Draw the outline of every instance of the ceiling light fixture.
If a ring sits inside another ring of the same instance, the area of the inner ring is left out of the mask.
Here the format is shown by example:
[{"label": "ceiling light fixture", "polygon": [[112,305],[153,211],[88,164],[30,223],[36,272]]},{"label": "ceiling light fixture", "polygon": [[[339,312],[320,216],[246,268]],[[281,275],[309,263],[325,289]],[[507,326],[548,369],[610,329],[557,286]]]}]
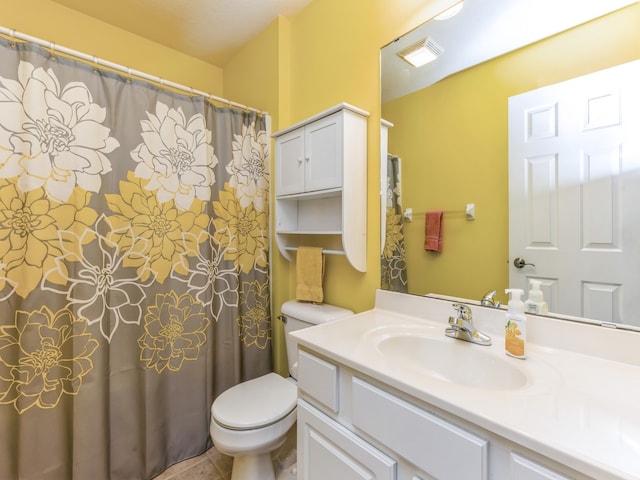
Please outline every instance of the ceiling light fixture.
[{"label": "ceiling light fixture", "polygon": [[410,64],[415,67],[420,67],[434,60],[444,52],[443,48],[433,41],[430,36],[405,48],[397,53],[397,55]]},{"label": "ceiling light fixture", "polygon": [[453,17],[459,13],[462,9],[465,1],[460,1],[451,7],[447,9],[440,14],[434,17],[435,20],[444,20],[449,19]]}]

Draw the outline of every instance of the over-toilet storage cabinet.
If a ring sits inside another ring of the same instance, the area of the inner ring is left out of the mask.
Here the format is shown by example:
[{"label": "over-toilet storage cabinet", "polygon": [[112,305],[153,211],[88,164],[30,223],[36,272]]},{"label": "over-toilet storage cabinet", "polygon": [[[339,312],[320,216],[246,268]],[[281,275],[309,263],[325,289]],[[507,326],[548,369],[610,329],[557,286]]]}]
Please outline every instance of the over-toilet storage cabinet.
[{"label": "over-toilet storage cabinet", "polygon": [[299,350],[297,436],[298,480],[434,480],[584,480],[588,478],[541,455],[518,445],[460,418],[434,407],[322,355],[304,348]]},{"label": "over-toilet storage cabinet", "polygon": [[348,104],[342,103],[312,117],[273,134],[275,141],[275,234],[278,247],[284,257],[291,260],[298,246],[305,245],[322,247],[326,253],[345,255],[350,264],[359,271],[366,271],[367,118],[369,113]]}]

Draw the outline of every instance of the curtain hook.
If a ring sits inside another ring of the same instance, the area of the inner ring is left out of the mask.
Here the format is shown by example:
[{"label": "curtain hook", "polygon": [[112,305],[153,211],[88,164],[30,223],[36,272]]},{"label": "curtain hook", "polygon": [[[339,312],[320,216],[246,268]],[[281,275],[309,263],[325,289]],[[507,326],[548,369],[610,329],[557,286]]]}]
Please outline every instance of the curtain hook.
[{"label": "curtain hook", "polygon": [[126,81],[127,83],[131,83],[132,81],[132,71],[131,67],[127,67],[127,77]]},{"label": "curtain hook", "polygon": [[94,67],[93,70],[94,73],[99,73],[99,65],[97,56],[94,55],[93,58]]},{"label": "curtain hook", "polygon": [[51,58],[52,60],[56,60],[57,56],[56,55],[56,47],[54,42],[52,41],[50,41]]},{"label": "curtain hook", "polygon": [[16,46],[17,45],[15,39],[16,41],[15,35],[16,31],[13,29],[11,29],[10,32],[10,38],[11,36],[9,43],[12,48],[15,48]]}]

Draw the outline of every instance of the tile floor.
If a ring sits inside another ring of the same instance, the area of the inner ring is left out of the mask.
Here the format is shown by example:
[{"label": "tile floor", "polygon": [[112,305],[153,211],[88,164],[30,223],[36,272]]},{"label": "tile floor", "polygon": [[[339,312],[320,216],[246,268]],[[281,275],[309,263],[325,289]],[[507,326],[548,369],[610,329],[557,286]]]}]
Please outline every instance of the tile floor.
[{"label": "tile floor", "polygon": [[[213,447],[200,456],[189,459],[174,465],[158,476],[152,480],[230,480],[232,467],[232,457],[226,456],[219,452]],[[280,472],[290,467],[295,461],[296,433],[294,427],[287,437],[286,443],[273,454],[274,469],[277,477]]]},{"label": "tile floor", "polygon": [[232,463],[232,458],[222,454],[213,448],[199,456],[189,459],[174,465],[158,476],[153,480],[230,480]]}]

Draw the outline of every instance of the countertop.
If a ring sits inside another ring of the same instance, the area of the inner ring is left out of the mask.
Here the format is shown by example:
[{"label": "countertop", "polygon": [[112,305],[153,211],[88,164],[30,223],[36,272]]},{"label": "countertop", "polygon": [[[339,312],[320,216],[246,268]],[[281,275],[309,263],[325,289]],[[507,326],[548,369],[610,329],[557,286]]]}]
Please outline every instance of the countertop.
[{"label": "countertop", "polygon": [[[493,339],[492,346],[481,346],[450,338],[444,335],[451,303],[420,297],[411,298],[379,292],[374,309],[350,317],[291,333],[299,344],[416,398],[497,434],[596,479],[640,479],[640,366],[631,363],[556,347],[561,340],[556,338],[551,344],[527,342],[527,359],[522,360],[509,357],[504,354],[503,312],[487,312],[481,322]],[[497,361],[513,362],[526,376],[526,383],[519,388],[509,389],[468,387],[423,374],[417,364],[415,369],[391,361],[376,346],[381,339],[393,333],[403,331],[407,334],[432,335],[439,340],[464,344],[457,348],[482,349],[483,354],[494,356]],[[584,337],[582,343],[589,345],[599,340],[587,338],[594,330],[584,330],[580,324],[569,325],[572,337]],[[635,331],[615,334],[624,336],[623,349],[633,344],[640,345],[640,336]],[[536,325],[534,337],[554,336],[554,332],[541,332],[544,321]],[[571,345],[580,345],[581,339],[572,338]]]}]

